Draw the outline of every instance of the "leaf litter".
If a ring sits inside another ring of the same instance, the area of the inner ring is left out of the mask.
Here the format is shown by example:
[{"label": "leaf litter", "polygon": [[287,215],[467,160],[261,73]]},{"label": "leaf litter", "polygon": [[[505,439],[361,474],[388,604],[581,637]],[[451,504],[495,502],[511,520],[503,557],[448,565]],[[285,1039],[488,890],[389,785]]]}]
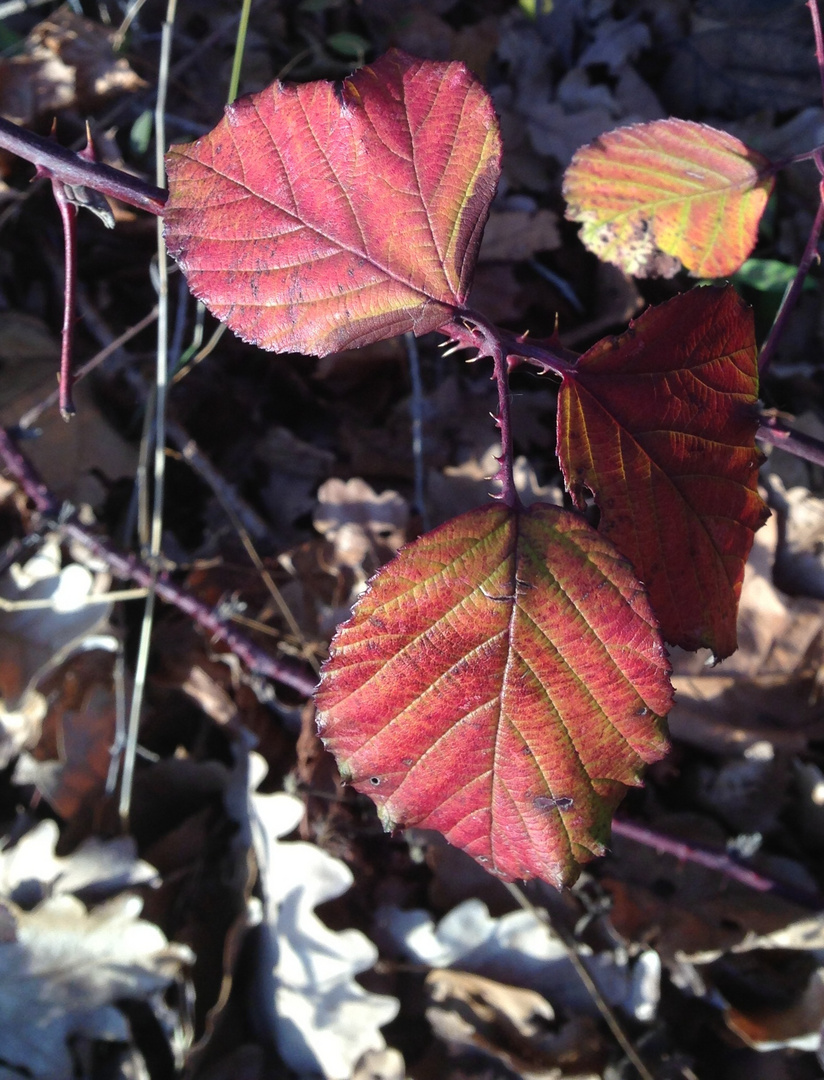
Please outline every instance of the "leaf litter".
[{"label": "leaf litter", "polygon": [[[9,963],[34,958],[51,973],[49,1040],[24,1050],[34,1075],[100,1075],[83,1048],[112,1041],[158,1068],[125,999],[146,1000],[164,1040],[192,1076],[270,1076],[287,1054],[297,1074],[363,1077],[380,1060],[400,1076],[617,1075],[621,1055],[557,940],[467,857],[424,836],[413,842],[382,835],[368,803],[340,783],[305,710],[279,692],[261,703],[261,686],[188,622],[165,611],[159,619],[129,843],[123,843],[103,765],[118,742],[117,650],[84,648],[89,632],[131,644],[128,618],[88,607],[80,635],[71,612],[29,611],[39,644],[28,642],[17,613],[5,614],[15,646],[2,655],[4,726],[18,708],[3,788],[2,888]],[[676,651],[675,747],[624,811],[662,836],[745,861],[781,888],[759,890],[618,835],[562,902],[538,885],[529,895],[568,929],[608,1003],[630,1020],[650,1068],[693,1074],[816,1075],[820,1008],[822,788],[817,502],[824,494],[818,471],[802,466],[764,489],[779,518],[757,536],[743,582],[738,652],[714,670]],[[687,120],[711,119],[771,157],[786,154],[788,110],[818,105],[806,25],[791,12],[771,17],[717,10],[709,27],[706,5],[558,1],[544,21],[482,3],[474,24],[453,4],[328,6],[287,20],[279,11],[260,16],[250,90],[258,90],[291,61],[300,80],[346,76],[325,37],[346,30],[409,50],[411,34],[443,62],[465,57],[492,86],[505,134],[501,201],[493,207],[489,284],[515,331],[535,324],[580,346],[624,327],[658,289],[596,266],[560,224],[559,170],[591,135],[673,111]],[[327,365],[261,356],[226,337],[216,355],[181,381],[172,398],[177,417],[269,527],[259,554],[318,657],[377,563],[418,529],[412,488],[410,386],[402,342],[331,356]],[[194,589],[234,617],[252,619],[269,648],[299,648],[214,499],[182,462],[172,462],[167,548]],[[424,352],[424,452],[435,519],[483,504],[494,465],[486,373],[454,368]],[[46,425],[35,451],[47,480],[64,495],[64,477],[83,480],[79,499],[93,527],[115,535],[128,515],[131,460],[120,448],[136,442],[135,401],[117,366],[147,364],[152,345],[143,343],[105,368],[81,415],[91,419],[90,454],[69,461],[59,427]],[[95,223],[81,225],[89,260],[81,271],[93,308],[117,332],[151,308],[155,297],[134,271],[148,261],[147,231],[137,220],[119,258]],[[209,36],[219,17],[206,7],[183,25],[204,47],[174,83],[171,127],[179,143],[213,125],[233,42]],[[45,100],[79,136],[81,108],[102,119],[118,86],[139,112],[148,106],[138,79],[104,81],[124,68],[109,50],[98,91],[78,88],[95,67],[54,47],[44,97],[35,80],[23,88],[26,120],[36,121],[35,101]],[[42,326],[55,331],[49,272],[30,255],[43,242],[24,214],[0,263],[2,307],[38,321],[27,338],[43,351]],[[300,960],[289,912],[297,911],[307,956],[338,956],[336,1000],[368,1004],[336,1023],[305,984],[277,998],[275,964],[244,966],[244,947],[260,962],[262,932]],[[530,462],[524,489],[560,500],[559,474],[552,469],[554,389],[525,377],[515,384],[518,451]],[[778,359],[779,406],[795,412],[820,404],[814,358],[821,330],[812,319],[801,342]],[[763,255],[794,261],[806,211],[802,184],[777,211],[776,239],[762,237]],[[279,858],[267,864],[248,824],[254,799],[286,799],[286,787],[311,807],[302,823],[292,800],[266,836]],[[74,565],[97,590],[111,587],[85,553],[51,544],[49,581]],[[262,796],[247,793],[244,730],[254,731],[269,768]],[[7,539],[15,540],[41,523],[9,492],[0,508]],[[729,55],[761,57],[765,41],[800,59],[769,75],[754,60],[730,68]],[[138,21],[126,52],[144,75],[154,61],[151,28]],[[94,761],[95,784],[61,799],[54,766],[80,774]],[[4,356],[4,402],[28,392],[25,368]],[[23,60],[58,37],[16,22]],[[187,978],[195,989],[194,1034],[176,989]],[[530,259],[568,285],[585,310],[579,312]],[[55,930],[72,961],[53,963]],[[28,686],[36,707],[24,716],[18,696]],[[295,908],[265,901],[292,889]],[[94,973],[86,983],[76,965],[89,955]],[[292,822],[301,841],[276,837]],[[119,114],[121,146],[133,122]],[[277,869],[291,845],[295,869]],[[405,1056],[380,1059],[382,1042]],[[753,1005],[753,987],[776,988]]]}]

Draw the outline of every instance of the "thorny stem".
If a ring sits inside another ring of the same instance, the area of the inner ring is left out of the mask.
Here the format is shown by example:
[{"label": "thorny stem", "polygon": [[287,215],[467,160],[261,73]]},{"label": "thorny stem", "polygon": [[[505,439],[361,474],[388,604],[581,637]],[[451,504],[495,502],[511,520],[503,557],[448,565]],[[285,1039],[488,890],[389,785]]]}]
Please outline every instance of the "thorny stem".
[{"label": "thorny stem", "polygon": [[460,313],[455,321],[442,327],[441,331],[460,347],[475,349],[479,357],[490,357],[493,361],[493,377],[496,381],[498,396],[498,412],[493,418],[501,434],[502,452],[496,459],[500,467],[494,479],[501,483],[502,491],[498,497],[510,509],[517,511],[521,506],[514,478],[514,458],[510,407],[509,372],[518,362],[517,357],[509,356],[506,347],[508,334],[475,314],[467,311]]},{"label": "thorny stem", "polygon": [[541,344],[528,342],[525,335],[519,336],[495,326],[473,311],[464,309],[455,313],[455,318],[439,329],[458,347],[477,350],[478,356],[490,357],[493,361],[493,376],[497,385],[499,406],[495,421],[501,433],[502,452],[498,460],[500,467],[495,479],[502,484],[501,500],[513,510],[519,509],[521,505],[514,479],[514,457],[510,409],[509,372],[524,362],[537,366],[541,373],[552,372],[563,377],[572,373],[577,355],[552,342]]},{"label": "thorny stem", "polygon": [[497,458],[500,466],[495,479],[501,483],[501,491],[500,498],[507,507],[515,511],[519,510],[521,506],[514,477],[514,454],[511,421],[509,381],[509,364],[499,341],[493,340],[490,344],[492,349],[493,369],[493,376],[496,382],[498,395],[498,411],[494,421],[500,431],[502,448],[501,455]]},{"label": "thorny stem", "polygon": [[62,182],[58,179],[51,177],[53,194],[61,215],[64,237],[64,309],[61,342],[61,358],[59,378],[59,410],[63,419],[69,421],[76,411],[73,403],[72,394],[74,375],[72,368],[76,295],[76,226],[77,208],[68,198]]},{"label": "thorny stem", "polygon": [[157,216],[162,215],[168,196],[167,192],[125,172],[101,163],[87,160],[50,139],[37,135],[5,119],[0,116],[0,147],[30,162],[56,179],[73,186],[86,186],[125,203],[147,211]]},{"label": "thorny stem", "polygon": [[754,890],[761,892],[773,892],[801,906],[820,911],[824,899],[819,895],[776,880],[761,874],[740,863],[726,853],[697,847],[617,816],[612,823],[612,833],[654,849],[659,853],[670,855],[683,862],[691,862],[716,871]]},{"label": "thorny stem", "polygon": [[[84,526],[75,513],[65,514],[58,500],[38,476],[5,429],[0,428],[0,454],[4,467],[42,515],[51,520],[71,539],[79,543],[95,557],[104,562],[116,578],[133,581],[139,586],[149,588],[155,580],[155,575],[149,567],[132,555],[122,553]],[[174,606],[193,619],[212,637],[222,642],[255,673],[290,687],[306,697],[312,696],[316,685],[316,676],[306,665],[286,657],[275,658],[260,648],[242,632],[227,624],[225,618],[169,579],[164,572],[156,577],[156,594],[161,600]]]},{"label": "thorny stem", "polygon": [[579,354],[564,347],[557,341],[533,341],[525,335],[518,335],[494,325],[477,313],[468,308],[456,312],[453,320],[441,327],[439,331],[456,343],[456,348],[463,348],[480,350],[479,355],[492,356],[491,347],[493,342],[497,343],[506,358],[511,369],[524,362],[536,367],[543,373],[551,372],[562,377],[573,373]]}]

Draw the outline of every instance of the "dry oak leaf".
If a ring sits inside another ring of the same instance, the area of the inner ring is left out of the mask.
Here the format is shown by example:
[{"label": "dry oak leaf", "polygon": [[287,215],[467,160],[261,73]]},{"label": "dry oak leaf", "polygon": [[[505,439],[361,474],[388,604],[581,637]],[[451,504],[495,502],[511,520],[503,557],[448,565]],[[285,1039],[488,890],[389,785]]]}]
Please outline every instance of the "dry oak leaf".
[{"label": "dry oak leaf", "polygon": [[193,144],[172,147],[167,156],[170,195],[165,215],[167,243],[197,297],[243,339],[267,349],[323,355],[407,332],[426,333],[443,325],[466,300],[482,232],[500,172],[500,135],[489,95],[462,64],[423,61],[394,50],[339,84],[317,82],[294,86],[280,83],[229,105],[217,128]]},{"label": "dry oak leaf", "polygon": [[669,666],[645,592],[616,548],[577,515],[543,503],[518,511],[492,504],[460,515],[409,545],[375,577],[334,640],[317,695],[320,737],[337,758],[342,777],[375,801],[386,829],[412,824],[435,829],[502,879],[538,877],[559,886],[575,879],[578,863],[603,852],[613,811],[628,785],[637,784],[644,764],[659,759],[668,749],[661,719],[671,706]]},{"label": "dry oak leaf", "polygon": [[771,162],[731,135],[702,124],[672,118],[616,129],[577,151],[565,174],[563,192],[568,204],[567,218],[582,223],[581,240],[596,256],[640,277],[669,272],[660,269],[660,251],[677,260],[698,277],[724,277],[736,272],[755,246],[758,225],[773,186]]},{"label": "dry oak leaf", "polygon": [[563,381],[559,396],[557,445],[566,485],[577,505],[584,506],[586,488],[593,493],[601,513],[599,528],[630,561],[647,588],[665,640],[687,649],[709,647],[720,660],[736,650],[736,617],[747,555],[768,512],[756,488],[761,456],[755,445],[758,380],[752,313],[731,288],[699,287],[644,312],[622,336],[604,339],[584,354]]}]

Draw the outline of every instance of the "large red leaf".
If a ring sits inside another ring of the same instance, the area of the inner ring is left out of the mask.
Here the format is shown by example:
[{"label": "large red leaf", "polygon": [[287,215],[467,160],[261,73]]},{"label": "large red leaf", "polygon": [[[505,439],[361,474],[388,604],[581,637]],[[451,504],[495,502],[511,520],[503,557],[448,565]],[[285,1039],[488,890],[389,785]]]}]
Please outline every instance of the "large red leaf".
[{"label": "large red leaf", "polygon": [[540,503],[520,513],[492,504],[466,513],[416,540],[376,576],[348,622],[338,629],[317,695],[320,735],[337,758],[342,776],[375,800],[386,829],[412,824],[436,829],[503,879],[540,877],[559,886],[575,877],[576,863],[603,851],[612,812],[628,784],[637,784],[643,763],[659,759],[667,748],[661,720],[671,705],[668,662],[647,597],[626,560],[579,515]]},{"label": "large red leaf", "polygon": [[412,330],[419,334],[441,327],[466,300],[482,231],[500,171],[500,136],[489,96],[462,64],[421,61],[394,50],[338,85],[325,81],[293,86],[279,83],[231,105],[213,131],[192,144],[172,147],[167,157],[170,196],[165,213],[167,243],[196,296],[241,337],[267,349],[323,354]]},{"label": "large red leaf", "polygon": [[754,445],[758,380],[752,314],[732,288],[701,287],[644,312],[621,337],[603,339],[579,359],[574,373],[564,378],[558,401],[558,451],[567,486],[579,506],[584,504],[583,487],[591,490],[601,511],[600,528],[631,561],[646,586],[666,640],[686,648],[708,647],[721,659],[736,649],[736,616],[745,563],[757,528],[763,524],[767,509],[756,491],[760,454]]},{"label": "large red leaf", "polygon": [[725,277],[735,272],[748,257],[756,241],[758,225],[773,186],[770,162],[733,136],[702,124],[672,118],[616,129],[577,151],[564,177],[564,195],[568,203],[567,217],[582,224],[581,239],[595,254],[640,277],[665,272],[658,248],[701,277]]}]

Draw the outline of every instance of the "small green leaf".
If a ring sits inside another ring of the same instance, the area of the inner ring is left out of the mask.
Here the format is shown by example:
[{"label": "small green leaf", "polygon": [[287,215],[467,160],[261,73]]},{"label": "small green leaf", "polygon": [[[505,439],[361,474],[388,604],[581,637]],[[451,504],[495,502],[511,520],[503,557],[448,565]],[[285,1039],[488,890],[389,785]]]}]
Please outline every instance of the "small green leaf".
[{"label": "small green leaf", "polygon": [[144,110],[133,123],[129,135],[130,146],[134,153],[141,155],[146,153],[152,136],[154,125],[154,116],[152,110]]},{"label": "small green leaf", "polygon": [[554,5],[554,0],[519,0],[519,5],[524,12],[530,17],[534,19],[539,15],[546,15],[552,12]]},{"label": "small green leaf", "polygon": [[347,58],[362,61],[370,45],[368,41],[356,33],[343,31],[333,34],[326,38],[326,45],[334,51]]},{"label": "small green leaf", "polygon": [[321,13],[325,11],[335,9],[342,6],[344,0],[301,0],[298,6],[298,10],[305,13]]},{"label": "small green leaf", "polygon": [[[797,271],[797,267],[779,260],[754,258],[746,261],[733,277],[733,281],[736,286],[748,286],[760,292],[777,293],[783,293],[786,288],[793,280]],[[816,283],[809,278],[805,281],[804,288],[809,289],[816,289]]]}]

